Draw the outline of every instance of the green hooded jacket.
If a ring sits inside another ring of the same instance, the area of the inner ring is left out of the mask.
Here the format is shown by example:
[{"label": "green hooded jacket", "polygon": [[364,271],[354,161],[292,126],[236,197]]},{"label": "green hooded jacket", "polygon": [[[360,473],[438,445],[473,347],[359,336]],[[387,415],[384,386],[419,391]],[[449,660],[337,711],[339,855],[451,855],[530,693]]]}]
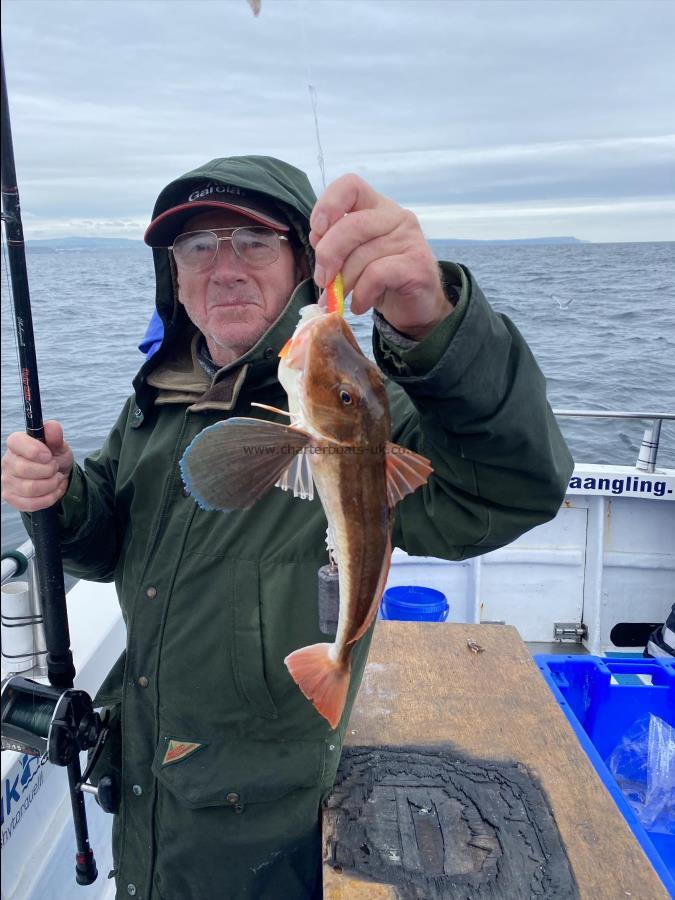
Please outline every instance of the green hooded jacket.
[{"label": "green hooded jacket", "polygon": [[[96,703],[111,708],[116,729],[96,774],[116,773],[121,784],[121,806],[113,827],[117,897],[156,900],[302,898],[320,895],[319,808],[335,776],[347,720],[366,660],[372,631],[355,646],[349,703],[335,732],[298,690],[282,661],[291,651],[326,639],[318,625],[317,570],[326,563],[326,520],[319,501],[301,501],[275,488],[251,509],[225,513],[200,509],[181,483],[178,462],[189,443],[205,427],[230,416],[270,416],[250,407],[252,400],[284,408],[287,399],[276,378],[278,351],[292,334],[301,308],[317,296],[311,279],[297,286],[284,313],[243,358],[210,378],[196,360],[197,334],[178,303],[169,252],[155,249],[156,305],[165,327],[164,344],[136,375],[134,391],[101,450],[75,468],[59,514],[65,569],[86,580],[115,581],[127,630],[126,650],[102,686]],[[394,544],[411,554],[459,560],[496,549],[557,514],[573,464],[546,400],[544,378],[517,327],[491,309],[468,269],[451,263],[440,263],[446,288],[458,300],[455,310],[422,342],[414,346],[382,327],[374,330],[374,354],[388,381],[394,440],[430,458],[434,472],[428,484],[403,500],[396,509]],[[297,245],[313,266],[307,223],[315,197],[304,173],[267,156],[218,159],[177,179],[160,193],[152,218],[175,204],[189,186],[230,185],[274,198],[293,228]]]}]

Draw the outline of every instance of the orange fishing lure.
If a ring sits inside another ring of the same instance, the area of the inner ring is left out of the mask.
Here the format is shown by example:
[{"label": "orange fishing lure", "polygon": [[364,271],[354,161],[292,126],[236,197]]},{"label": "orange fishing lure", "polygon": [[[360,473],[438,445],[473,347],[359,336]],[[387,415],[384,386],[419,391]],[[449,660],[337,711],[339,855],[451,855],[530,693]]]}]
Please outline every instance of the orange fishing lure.
[{"label": "orange fishing lure", "polygon": [[331,283],[326,287],[327,304],[326,309],[328,313],[337,312],[344,317],[345,304],[344,287],[342,276],[339,272]]}]

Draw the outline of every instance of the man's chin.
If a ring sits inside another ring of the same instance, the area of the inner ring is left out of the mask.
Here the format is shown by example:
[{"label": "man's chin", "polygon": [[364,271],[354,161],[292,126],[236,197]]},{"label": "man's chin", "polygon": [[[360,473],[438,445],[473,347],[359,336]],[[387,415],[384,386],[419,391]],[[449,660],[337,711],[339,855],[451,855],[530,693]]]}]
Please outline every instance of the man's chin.
[{"label": "man's chin", "polygon": [[236,350],[238,356],[243,355],[257,342],[267,329],[268,325],[261,317],[257,316],[249,320],[235,320],[225,323],[219,323],[220,327],[211,331],[211,339],[216,346],[226,351]]},{"label": "man's chin", "polygon": [[243,332],[254,330],[258,328],[264,328],[265,322],[261,309],[257,306],[252,304],[240,304],[224,307],[220,307],[217,312],[209,317],[208,325],[215,336],[221,335],[226,342],[232,329]]}]

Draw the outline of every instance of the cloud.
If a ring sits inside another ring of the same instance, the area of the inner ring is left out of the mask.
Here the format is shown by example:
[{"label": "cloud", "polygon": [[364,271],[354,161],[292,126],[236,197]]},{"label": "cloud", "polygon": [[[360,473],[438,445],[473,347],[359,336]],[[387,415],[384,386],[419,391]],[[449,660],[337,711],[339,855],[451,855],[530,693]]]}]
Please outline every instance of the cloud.
[{"label": "cloud", "polygon": [[615,201],[563,202],[552,205],[544,203],[460,204],[449,206],[424,205],[413,207],[428,238],[459,237],[478,240],[513,239],[531,236],[575,236],[583,240],[606,241],[605,235],[611,230],[611,242],[675,239],[675,194],[670,197],[648,200],[636,198]]},{"label": "cloud", "polygon": [[541,209],[552,209],[572,234],[594,222],[594,239],[673,237],[667,218],[648,204],[672,193],[675,139],[672,133],[673,66],[670,40],[675,22],[675,5],[658,2],[526,2],[465,0],[266,0],[256,19],[245,0],[132,0],[5,1],[4,46],[22,207],[41,231],[84,227],[85,221],[146,223],[156,195],[169,180],[211,157],[252,152],[280,156],[307,170],[318,191],[321,183],[308,84],[316,85],[320,131],[328,179],[353,170],[405,206],[456,211],[432,221],[451,225],[459,208],[468,210],[460,224],[492,219],[495,228],[548,227]]},{"label": "cloud", "polygon": [[147,224],[146,219],[110,219],[100,220],[89,218],[54,219],[29,217],[24,217],[24,233],[27,239],[41,239],[82,236],[97,237],[123,237],[136,240],[141,239]]}]

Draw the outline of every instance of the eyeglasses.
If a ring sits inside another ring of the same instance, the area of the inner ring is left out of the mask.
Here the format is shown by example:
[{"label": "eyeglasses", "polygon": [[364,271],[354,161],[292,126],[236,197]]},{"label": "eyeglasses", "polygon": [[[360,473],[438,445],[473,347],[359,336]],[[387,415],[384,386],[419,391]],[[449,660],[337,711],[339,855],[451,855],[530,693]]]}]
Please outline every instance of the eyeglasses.
[{"label": "eyeglasses", "polygon": [[[211,267],[216,259],[220,243],[224,241],[231,241],[233,249],[238,258],[251,267],[260,268],[270,265],[280,257],[280,241],[288,241],[288,238],[265,226],[245,226],[233,228],[221,228],[183,233],[177,237],[170,249],[179,269],[195,272],[203,271]],[[223,231],[229,233],[220,236]]]}]

